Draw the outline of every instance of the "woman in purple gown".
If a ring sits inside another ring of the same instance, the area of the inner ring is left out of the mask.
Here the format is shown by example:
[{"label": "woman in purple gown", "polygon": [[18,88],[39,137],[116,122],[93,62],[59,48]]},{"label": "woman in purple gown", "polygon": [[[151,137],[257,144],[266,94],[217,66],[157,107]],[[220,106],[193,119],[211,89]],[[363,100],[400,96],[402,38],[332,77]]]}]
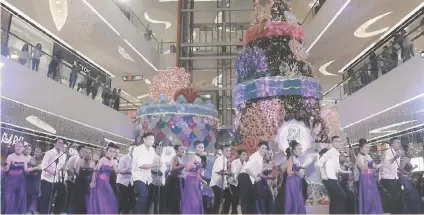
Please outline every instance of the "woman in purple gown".
[{"label": "woman in purple gown", "polygon": [[385,165],[385,163],[381,164],[375,164],[369,154],[369,145],[365,139],[361,139],[359,142],[359,147],[360,151],[356,159],[356,164],[359,169],[360,173],[359,180],[359,214],[383,214],[383,210],[382,206],[379,192],[374,174],[374,169],[378,169]]},{"label": "woman in purple gown", "polygon": [[411,173],[416,167],[417,169],[417,165],[413,166],[412,165],[410,161],[413,152],[411,147],[407,144],[408,145],[403,145],[403,148],[405,152],[405,156],[402,157],[401,164],[401,172],[399,180],[404,187],[405,189],[405,197],[404,201],[405,207],[405,213],[408,214],[421,214],[424,212],[422,208],[422,203],[421,198],[417,190],[414,186],[411,181]]},{"label": "woman in purple gown", "polygon": [[34,157],[30,158],[28,165],[27,163],[28,168],[27,179],[27,208],[28,212],[33,213],[33,214],[37,212],[38,200],[40,190],[41,176],[41,164],[43,156],[43,152],[42,152],[41,148],[37,147],[34,151]]},{"label": "woman in purple gown", "polygon": [[302,192],[303,190],[303,180],[299,173],[302,168],[298,159],[302,152],[302,148],[300,144],[294,140],[289,143],[290,147],[286,150],[287,158],[287,175],[285,183],[284,209],[284,214],[306,214],[305,199]]},{"label": "woman in purple gown", "polygon": [[115,193],[110,183],[110,177],[112,173],[117,171],[117,162],[113,158],[118,148],[115,144],[109,144],[108,149],[107,147],[106,155],[99,160],[94,173],[92,179],[90,186],[91,188],[90,193],[88,198],[87,209],[87,214],[117,214],[118,212],[117,197],[116,199]]},{"label": "woman in purple gown", "polygon": [[186,175],[184,188],[182,202],[182,214],[203,214],[202,187],[202,183],[207,184],[201,177],[203,173],[201,158],[197,154],[203,154],[204,149],[204,145],[200,142],[196,142],[195,145],[196,153],[191,159],[186,167],[187,174]]},{"label": "woman in purple gown", "polygon": [[24,147],[22,142],[16,142],[15,145],[15,153],[9,155],[6,160],[6,168],[7,176],[5,184],[5,214],[22,214],[26,213],[26,182],[25,173],[27,169],[27,158],[23,155]]}]

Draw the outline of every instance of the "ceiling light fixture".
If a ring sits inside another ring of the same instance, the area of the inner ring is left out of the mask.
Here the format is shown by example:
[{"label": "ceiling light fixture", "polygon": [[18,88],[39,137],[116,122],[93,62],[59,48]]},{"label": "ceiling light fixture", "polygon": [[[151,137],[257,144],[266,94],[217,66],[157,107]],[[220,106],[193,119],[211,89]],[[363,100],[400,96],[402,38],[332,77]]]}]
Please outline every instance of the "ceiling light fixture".
[{"label": "ceiling light fixture", "polygon": [[63,44],[74,51],[79,55],[86,59],[92,64],[99,68],[108,74],[112,77],[116,77],[116,76],[104,68],[99,65],[89,58],[79,51],[74,48],[59,37],[50,31],[45,28],[40,24],[33,19],[28,16],[23,12],[17,8],[13,6],[10,2],[2,0],[1,1],[1,3],[6,5],[8,7],[30,22],[35,25],[43,31],[50,35],[51,36],[56,40]]},{"label": "ceiling light fixture", "polygon": [[308,53],[314,46],[323,35],[328,29],[337,18],[347,6],[351,1],[352,0],[347,0],[338,11],[330,21],[321,32],[315,39],[311,44],[306,51]]},{"label": "ceiling light fixture", "polygon": [[26,117],[26,121],[38,128],[39,128],[47,132],[54,134],[56,134],[56,130],[51,126],[42,120],[37,117],[33,115]]},{"label": "ceiling light fixture", "polygon": [[135,62],[133,58],[125,51],[125,49],[120,46],[118,46],[118,51],[119,53],[123,58],[133,62]]},{"label": "ceiling light fixture", "polygon": [[155,19],[150,18],[147,12],[144,13],[144,18],[149,22],[155,24],[163,24],[165,25],[165,29],[167,29],[171,27],[173,25],[170,22],[158,20],[153,20]]},{"label": "ceiling light fixture", "polygon": [[[402,19],[391,28],[382,35],[377,41],[378,41],[386,37],[387,36],[403,23],[424,6],[424,2],[423,2],[409,13]],[[372,48],[375,46],[376,42],[375,42],[366,48],[354,58],[342,68],[337,72],[339,73],[343,73],[350,65],[361,57]]]},{"label": "ceiling light fixture", "polygon": [[323,75],[332,76],[336,76],[336,74],[329,73],[327,70],[327,67],[334,62],[336,61],[334,60],[331,61],[322,65],[319,69],[319,70]]},{"label": "ceiling light fixture", "polygon": [[370,32],[368,32],[366,31],[368,27],[369,27],[382,18],[392,13],[394,11],[391,11],[375,17],[369,20],[363,24],[355,30],[354,35],[355,36],[359,38],[365,38],[372,37],[378,35],[387,31],[391,27],[386,27],[381,29]]}]

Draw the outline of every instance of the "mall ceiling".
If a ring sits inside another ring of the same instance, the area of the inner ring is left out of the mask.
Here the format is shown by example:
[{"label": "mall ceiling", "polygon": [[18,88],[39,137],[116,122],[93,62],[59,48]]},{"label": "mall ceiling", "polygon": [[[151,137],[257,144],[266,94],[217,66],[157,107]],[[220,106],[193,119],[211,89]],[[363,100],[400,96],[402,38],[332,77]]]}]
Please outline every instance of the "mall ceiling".
[{"label": "mall ceiling", "polygon": [[[341,78],[337,73],[371,44],[379,40],[384,31],[373,36],[372,32],[390,29],[419,5],[423,4],[422,0],[409,0],[405,1],[393,0],[346,0],[346,7],[339,8],[340,12],[331,25],[322,32],[322,36],[315,38],[308,37],[308,29],[314,27],[305,23],[306,48],[310,48],[309,55],[309,60],[317,69],[316,75],[321,79],[322,86],[325,91],[340,82]],[[124,41],[115,34],[107,24],[103,21],[83,2],[88,0],[73,0],[68,2],[69,17],[68,22],[74,21],[75,25],[64,25],[60,33],[55,31],[61,39],[68,42],[78,51],[90,58],[101,66],[114,74],[117,78],[113,79],[114,87],[120,87],[134,98],[148,93],[149,85],[144,83],[124,83],[119,80],[120,76],[143,73],[150,79],[155,73],[136,53],[131,51]],[[126,0],[138,17],[148,23],[149,21],[155,37],[162,38],[166,41],[176,41],[176,1],[168,0],[146,0],[140,1]],[[35,6],[32,1],[20,0],[8,0],[29,16],[38,18],[45,28],[55,29],[50,12],[48,1],[37,2]],[[305,17],[309,10],[312,0],[295,0],[293,8],[299,21]],[[251,22],[251,11],[234,12],[232,18],[236,22]],[[206,13],[196,18],[196,22],[202,22],[213,23],[217,15],[216,12]],[[252,1],[242,0],[232,0],[232,8],[252,8]],[[326,7],[332,6],[334,0],[327,0],[317,17],[308,23],[312,24],[321,16],[329,16],[324,12]],[[216,2],[200,1],[196,3],[196,8],[216,8]],[[126,59],[117,50],[121,46],[135,62]],[[205,83],[211,83],[214,76],[208,74],[203,77]],[[331,61],[335,61],[322,70],[325,72],[318,72],[319,67]],[[316,42],[311,49],[310,45],[316,38]],[[362,26],[361,30],[355,35],[355,31]],[[195,79],[202,79],[202,73],[197,73],[201,77]],[[140,68],[148,68],[141,71]]]}]

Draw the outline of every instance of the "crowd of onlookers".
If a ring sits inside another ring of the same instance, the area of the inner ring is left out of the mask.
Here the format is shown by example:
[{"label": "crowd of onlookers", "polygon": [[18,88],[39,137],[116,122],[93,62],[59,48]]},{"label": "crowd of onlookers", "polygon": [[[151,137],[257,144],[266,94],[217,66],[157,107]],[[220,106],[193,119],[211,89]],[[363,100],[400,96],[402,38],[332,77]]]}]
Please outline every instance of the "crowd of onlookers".
[{"label": "crowd of onlookers", "polygon": [[[91,97],[94,101],[94,99],[100,100],[103,104],[116,110],[119,110],[121,89],[114,88],[112,90],[109,83],[106,83],[96,71],[84,71],[81,64],[78,60],[74,61],[72,65],[63,59],[63,54],[61,50],[57,51],[51,56],[42,50],[42,44],[38,43],[34,46],[24,41],[24,44],[20,50],[17,57],[13,53],[12,55],[8,44],[8,40],[2,38],[3,40],[1,51],[2,56],[16,60],[21,64],[29,67],[34,71],[38,72],[40,68],[40,62],[44,55],[51,60],[46,66],[47,76],[48,77],[60,83],[68,83],[69,88],[74,89],[76,86],[76,91]],[[68,78],[65,73],[70,70]]]},{"label": "crowd of onlookers", "polygon": [[[345,88],[346,93],[350,95],[360,89],[364,86],[379,78],[381,76],[386,74],[395,68],[400,64],[405,62],[415,56],[413,40],[414,41],[423,34],[424,31],[415,36],[413,36],[405,30],[401,30],[400,32],[395,32],[392,36],[392,40],[382,47],[382,50],[377,50],[369,52],[368,59],[363,60],[359,65],[349,69],[346,76],[350,78],[347,85],[348,89]],[[420,26],[424,26],[424,22],[421,20]],[[423,30],[419,27],[414,30],[422,31]],[[375,53],[378,51],[381,53]]]}]

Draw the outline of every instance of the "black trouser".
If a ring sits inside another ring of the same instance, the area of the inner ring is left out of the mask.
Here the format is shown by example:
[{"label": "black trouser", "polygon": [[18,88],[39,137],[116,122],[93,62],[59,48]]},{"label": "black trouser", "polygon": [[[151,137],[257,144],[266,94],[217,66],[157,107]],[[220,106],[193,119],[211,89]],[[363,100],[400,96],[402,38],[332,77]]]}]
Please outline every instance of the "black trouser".
[{"label": "black trouser", "polygon": [[53,212],[56,214],[64,213],[67,212],[67,194],[66,187],[64,182],[59,182],[54,184],[55,193],[56,193],[54,197],[54,207]]},{"label": "black trouser", "polygon": [[[233,202],[233,198],[232,191],[229,190],[232,188],[228,187],[223,192],[223,198],[224,200],[222,208],[222,214],[228,214],[230,210],[230,206],[231,206]],[[236,207],[236,213],[237,211],[237,205]],[[233,214],[233,211],[232,212]]]},{"label": "black trouser", "polygon": [[380,182],[383,187],[384,188],[388,191],[390,199],[390,203],[389,206],[390,206],[389,210],[391,214],[398,214],[402,213],[403,209],[403,205],[401,200],[400,197],[402,191],[401,190],[400,185],[396,179],[381,179]]},{"label": "black trouser", "polygon": [[135,200],[134,187],[130,184],[127,186],[120,184],[118,184],[118,194],[119,208],[118,213],[123,214],[129,214],[134,206],[135,204]]},{"label": "black trouser", "polygon": [[332,214],[345,214],[346,212],[346,198],[347,198],[346,194],[343,190],[338,181],[333,179],[328,179],[322,181],[327,190],[330,200],[329,213]]},{"label": "black trouser", "polygon": [[[234,185],[230,185],[231,193],[231,214],[238,214],[238,206],[240,202],[240,191],[239,187]],[[224,201],[224,205],[225,207],[225,203]],[[226,198],[225,195],[224,198]],[[228,214],[227,212],[226,214]],[[225,200],[226,202],[226,199]],[[225,210],[224,211],[225,213]]]},{"label": "black trouser", "polygon": [[40,185],[41,191],[41,195],[39,201],[39,210],[40,214],[47,214],[49,213],[49,205],[50,207],[52,205],[52,201],[54,201],[54,208],[50,208],[54,211],[50,211],[56,213],[54,214],[59,214],[63,212],[67,212],[65,211],[66,197],[66,189],[64,184],[62,183],[51,183],[45,180],[42,180]]},{"label": "black trouser", "polygon": [[240,173],[238,177],[238,180],[240,188],[240,207],[241,205],[242,214],[255,214],[257,213],[256,208],[254,192],[254,188],[251,180],[249,175],[246,173]]},{"label": "black trouser", "polygon": [[164,212],[166,208],[165,206],[166,190],[164,186],[160,186],[152,184],[149,184],[149,191],[148,198],[147,209],[150,210],[151,207],[153,207],[153,211],[149,211],[150,212],[152,212],[152,214],[164,214]]},{"label": "black trouser", "polygon": [[68,210],[69,211],[71,203],[73,189],[74,187],[74,182],[69,180],[66,180],[66,184],[67,196],[67,205],[65,206]]},{"label": "black trouser", "polygon": [[215,185],[211,187],[213,191],[214,195],[213,211],[210,212],[214,214],[219,214],[220,204],[221,206],[223,192],[221,188]]}]

